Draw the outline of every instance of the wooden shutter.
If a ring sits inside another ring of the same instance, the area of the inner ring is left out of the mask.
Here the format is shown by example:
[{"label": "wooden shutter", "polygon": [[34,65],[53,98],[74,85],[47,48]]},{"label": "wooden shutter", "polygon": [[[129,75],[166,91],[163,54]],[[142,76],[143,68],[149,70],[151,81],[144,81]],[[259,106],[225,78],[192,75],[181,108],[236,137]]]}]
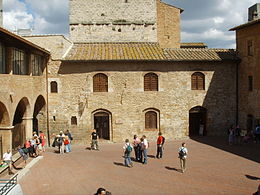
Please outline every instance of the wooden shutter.
[{"label": "wooden shutter", "polygon": [[96,92],[107,92],[108,90],[108,79],[106,75],[104,74],[98,73],[100,74],[96,74],[93,78],[93,91]]},{"label": "wooden shutter", "polygon": [[201,72],[198,72],[194,73],[191,77],[191,89],[194,90],[204,90],[205,88],[205,78],[204,74],[200,73]]},{"label": "wooden shutter", "polygon": [[158,91],[158,76],[155,74],[153,73],[149,73],[145,75],[144,78],[144,91]]},{"label": "wooden shutter", "polygon": [[157,129],[157,113],[153,111],[150,111],[146,113],[145,116],[145,129]]}]

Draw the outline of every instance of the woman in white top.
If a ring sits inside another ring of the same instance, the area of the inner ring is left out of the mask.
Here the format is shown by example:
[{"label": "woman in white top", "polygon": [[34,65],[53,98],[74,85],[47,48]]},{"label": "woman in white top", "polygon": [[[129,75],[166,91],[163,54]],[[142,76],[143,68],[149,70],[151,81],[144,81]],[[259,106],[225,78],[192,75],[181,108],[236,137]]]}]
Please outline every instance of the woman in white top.
[{"label": "woman in white top", "polygon": [[3,157],[3,161],[8,164],[9,174],[10,176],[10,174],[14,174],[11,169],[12,169],[12,154],[9,149],[8,149],[6,153],[4,153]]}]

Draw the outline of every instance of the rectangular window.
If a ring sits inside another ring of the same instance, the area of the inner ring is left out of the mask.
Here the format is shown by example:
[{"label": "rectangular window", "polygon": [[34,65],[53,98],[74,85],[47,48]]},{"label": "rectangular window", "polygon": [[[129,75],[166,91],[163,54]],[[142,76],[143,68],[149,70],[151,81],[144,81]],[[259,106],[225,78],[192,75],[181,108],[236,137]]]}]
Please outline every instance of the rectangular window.
[{"label": "rectangular window", "polygon": [[253,76],[248,76],[248,89],[249,91],[253,91]]},{"label": "rectangular window", "polygon": [[249,56],[253,56],[253,41],[252,40],[248,40],[247,44],[248,48],[248,54]]},{"label": "rectangular window", "polygon": [[76,116],[72,116],[71,119],[71,125],[77,125],[77,117]]},{"label": "rectangular window", "polygon": [[43,61],[43,57],[39,55],[33,54],[31,56],[32,73],[33,76],[41,76],[42,74]]},{"label": "rectangular window", "polygon": [[5,54],[5,49],[4,45],[0,42],[0,74],[5,74],[6,73],[6,69]]},{"label": "rectangular window", "polygon": [[25,52],[16,48],[14,48],[13,51],[12,63],[13,67],[13,74],[20,75],[24,75],[28,74],[26,63],[26,57]]}]

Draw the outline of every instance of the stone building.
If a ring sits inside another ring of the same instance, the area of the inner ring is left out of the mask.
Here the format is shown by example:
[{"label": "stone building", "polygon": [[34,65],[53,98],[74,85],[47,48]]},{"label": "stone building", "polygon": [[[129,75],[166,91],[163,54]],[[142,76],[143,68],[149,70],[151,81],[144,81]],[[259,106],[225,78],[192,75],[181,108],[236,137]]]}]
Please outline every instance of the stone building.
[{"label": "stone building", "polygon": [[151,141],[156,138],[158,131],[163,132],[167,139],[177,139],[199,134],[208,135],[224,135],[229,126],[236,123],[237,107],[237,91],[236,75],[238,59],[234,50],[220,49],[207,49],[205,45],[200,43],[181,44],[185,49],[180,47],[180,14],[183,10],[156,0],[136,0],[128,1],[118,0],[108,1],[96,1],[70,0],[70,41],[63,36],[55,35],[27,36],[25,38],[50,51],[52,55],[48,68],[48,110],[49,122],[48,127],[50,134],[68,129],[72,132],[76,143],[84,144],[89,143],[91,129],[96,128],[101,138],[115,142],[130,138],[135,134],[148,136]]},{"label": "stone building", "polygon": [[241,59],[241,62],[239,66],[238,78],[239,90],[238,89],[239,97],[239,122],[244,129],[252,130],[258,124],[260,124],[260,94],[259,96],[260,88],[260,32],[260,4],[258,3],[249,8],[248,12],[249,16],[248,17],[249,21],[246,23],[231,29],[230,30],[236,31],[237,50]]},{"label": "stone building", "polygon": [[15,148],[19,145],[23,144],[26,138],[31,138],[32,134],[32,129],[42,129],[46,127],[46,103],[47,96],[46,89],[46,71],[50,53],[46,50],[0,27],[0,81],[1,85],[0,92],[0,147],[1,153],[10,148]]}]

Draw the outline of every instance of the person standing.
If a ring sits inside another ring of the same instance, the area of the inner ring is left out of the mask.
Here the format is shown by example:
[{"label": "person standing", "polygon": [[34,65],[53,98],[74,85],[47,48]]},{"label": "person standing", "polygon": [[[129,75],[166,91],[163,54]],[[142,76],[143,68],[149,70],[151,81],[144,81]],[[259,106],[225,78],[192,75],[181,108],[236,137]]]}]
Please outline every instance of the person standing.
[{"label": "person standing", "polygon": [[137,135],[134,135],[133,141],[133,145],[135,154],[135,157],[136,161],[140,161],[140,146],[141,148],[140,144],[140,140]]},{"label": "person standing", "polygon": [[43,153],[44,151],[45,153],[45,150],[46,138],[43,132],[41,131],[40,130],[39,137],[41,144]]},{"label": "person standing", "polygon": [[60,131],[60,133],[57,138],[57,140],[59,148],[60,154],[64,154],[64,146],[65,148],[64,142],[65,134],[64,136],[63,131]]},{"label": "person standing", "polygon": [[186,162],[188,151],[186,147],[186,144],[184,143],[182,143],[182,147],[179,148],[179,153],[180,163],[181,171],[183,174],[186,169]]},{"label": "person standing", "polygon": [[157,153],[156,158],[162,158],[163,152],[163,146],[165,138],[163,137],[161,132],[158,133],[157,144]]},{"label": "person standing", "polygon": [[92,139],[91,144],[91,149],[98,150],[99,150],[98,143],[98,135],[95,128],[94,130],[93,128],[93,131],[91,135],[91,141]]},{"label": "person standing", "polygon": [[124,162],[125,166],[129,167],[133,167],[133,164],[131,160],[131,153],[133,148],[130,143],[128,138],[127,140],[126,138],[125,143],[124,147],[123,145],[124,158]]},{"label": "person standing", "polygon": [[260,142],[260,126],[259,123],[256,127],[254,132],[255,140],[256,143]]},{"label": "person standing", "polygon": [[14,174],[12,171],[12,154],[9,148],[6,153],[3,154],[3,161],[8,165],[9,175]]},{"label": "person standing", "polygon": [[145,135],[143,135],[142,138],[143,138],[142,145],[143,158],[144,158],[143,164],[147,164],[148,160],[148,155],[147,157],[148,153],[147,155],[149,144],[148,146],[148,142],[147,139]]}]

